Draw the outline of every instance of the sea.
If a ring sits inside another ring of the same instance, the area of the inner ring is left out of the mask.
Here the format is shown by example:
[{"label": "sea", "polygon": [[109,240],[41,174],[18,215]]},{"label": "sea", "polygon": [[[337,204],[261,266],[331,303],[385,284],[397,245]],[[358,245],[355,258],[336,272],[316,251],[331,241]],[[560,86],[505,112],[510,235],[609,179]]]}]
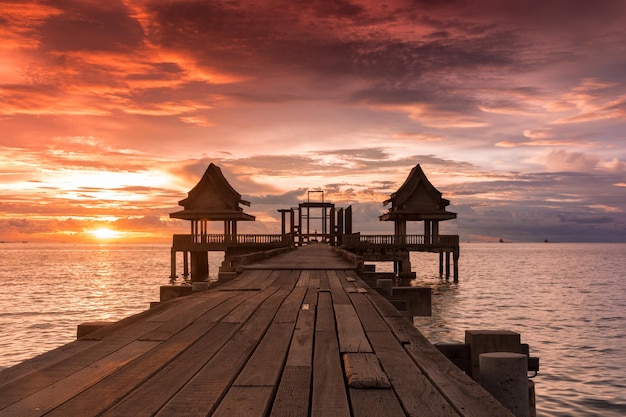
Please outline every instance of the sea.
[{"label": "sea", "polygon": [[[438,255],[423,253],[412,253],[412,266],[418,277],[411,285],[432,287],[433,291],[433,311],[431,317],[415,317],[415,325],[432,342],[463,342],[465,330],[510,330],[520,333],[522,342],[530,345],[531,356],[540,357],[540,370],[535,379],[537,416],[626,417],[626,244],[574,243],[463,243],[461,247],[459,282],[439,278]],[[75,340],[77,324],[93,320],[116,320],[146,310],[152,301],[159,301],[159,286],[170,282],[170,245],[68,244],[0,243],[0,370]],[[215,278],[223,253],[210,253],[210,275]],[[390,266],[378,264],[380,272]]]}]

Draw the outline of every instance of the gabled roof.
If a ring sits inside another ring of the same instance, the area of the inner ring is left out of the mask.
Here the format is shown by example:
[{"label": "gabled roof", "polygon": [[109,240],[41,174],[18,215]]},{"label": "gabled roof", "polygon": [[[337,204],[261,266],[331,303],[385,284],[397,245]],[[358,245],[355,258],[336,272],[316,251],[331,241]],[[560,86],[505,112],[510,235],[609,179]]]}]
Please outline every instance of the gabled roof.
[{"label": "gabled roof", "polygon": [[246,221],[256,219],[252,216],[244,213],[239,204],[250,206],[250,203],[242,199],[240,194],[231,186],[223,175],[220,168],[211,163],[196,186],[191,189],[188,193],[188,197],[178,202],[180,206],[184,206],[184,210],[170,214],[170,217],[189,220],[239,220]]},{"label": "gabled roof", "polygon": [[388,212],[380,216],[380,220],[445,220],[456,218],[456,213],[446,211],[446,207],[450,204],[449,200],[442,198],[442,193],[437,190],[427,178],[418,163],[411,171],[408,177],[397,191],[390,196],[391,197],[382,204],[386,205],[391,203],[391,207]]}]

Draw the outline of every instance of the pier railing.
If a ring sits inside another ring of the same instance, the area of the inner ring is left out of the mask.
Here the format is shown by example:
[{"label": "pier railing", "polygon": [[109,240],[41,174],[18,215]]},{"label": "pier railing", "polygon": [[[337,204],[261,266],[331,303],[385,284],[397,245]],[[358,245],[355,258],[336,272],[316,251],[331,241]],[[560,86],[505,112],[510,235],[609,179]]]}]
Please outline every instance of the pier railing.
[{"label": "pier railing", "polygon": [[348,247],[356,247],[369,245],[386,246],[407,246],[411,247],[430,246],[439,246],[446,247],[459,245],[459,235],[440,235],[436,236],[428,235],[372,235],[353,234],[342,236],[342,245]]},{"label": "pier railing", "polygon": [[266,245],[274,247],[283,246],[289,246],[293,243],[293,239],[291,235],[272,234],[239,234],[235,236],[222,234],[206,234],[190,235],[175,234],[173,237],[173,247],[182,249],[187,248],[194,248],[201,249],[205,247],[215,248],[220,248],[230,246],[247,246]]}]

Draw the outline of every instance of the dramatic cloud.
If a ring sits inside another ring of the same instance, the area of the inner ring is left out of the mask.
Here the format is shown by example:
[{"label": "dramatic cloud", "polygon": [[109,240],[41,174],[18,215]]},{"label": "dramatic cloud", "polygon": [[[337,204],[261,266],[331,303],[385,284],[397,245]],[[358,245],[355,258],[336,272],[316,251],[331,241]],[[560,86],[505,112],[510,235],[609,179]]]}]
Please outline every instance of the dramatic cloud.
[{"label": "dramatic cloud", "polygon": [[475,0],[439,1],[425,0],[355,0],[294,2],[287,0],[111,0],[0,0],[0,230],[0,240],[78,240],[90,229],[104,226],[127,231],[126,238],[167,240],[172,233],[187,230],[185,224],[167,217],[212,161],[221,167],[231,184],[254,205],[248,210],[258,221],[244,227],[260,233],[278,232],[279,207],[296,205],[311,190],[325,190],[326,197],[341,206],[352,204],[359,230],[386,233],[388,225],[377,222],[384,201],[420,162],[431,181],[451,200],[460,217],[441,228],[464,239],[553,240],[624,240],[626,224],[626,141],[626,3],[620,0],[593,2],[582,0],[523,1]]}]

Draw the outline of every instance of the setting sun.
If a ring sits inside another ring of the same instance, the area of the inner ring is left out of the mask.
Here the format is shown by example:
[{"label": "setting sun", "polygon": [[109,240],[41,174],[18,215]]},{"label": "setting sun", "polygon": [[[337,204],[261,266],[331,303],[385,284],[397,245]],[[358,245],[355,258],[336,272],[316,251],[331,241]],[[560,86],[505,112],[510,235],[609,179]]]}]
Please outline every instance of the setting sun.
[{"label": "setting sun", "polygon": [[92,235],[92,236],[98,239],[111,239],[120,237],[122,234],[121,232],[107,228],[103,227],[101,228],[95,229],[88,232]]}]

